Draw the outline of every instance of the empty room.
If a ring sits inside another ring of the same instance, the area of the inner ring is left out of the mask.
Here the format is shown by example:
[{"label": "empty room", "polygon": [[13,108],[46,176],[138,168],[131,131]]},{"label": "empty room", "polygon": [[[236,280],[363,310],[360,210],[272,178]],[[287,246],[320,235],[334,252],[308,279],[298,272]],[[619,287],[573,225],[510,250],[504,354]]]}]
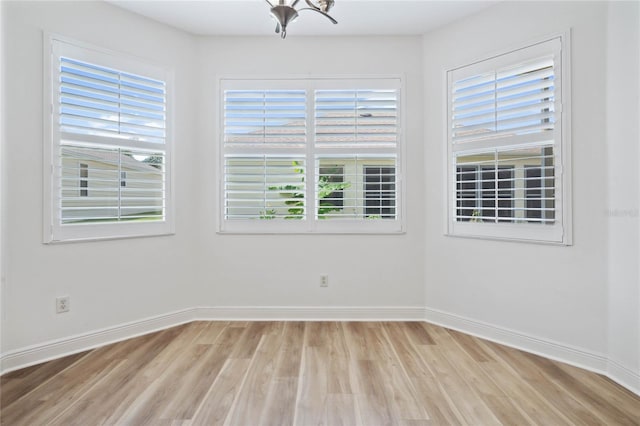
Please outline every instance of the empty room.
[{"label": "empty room", "polygon": [[640,425],[640,3],[636,1],[206,0],[4,1],[0,1],[1,36],[0,177],[0,424],[32,425]]}]

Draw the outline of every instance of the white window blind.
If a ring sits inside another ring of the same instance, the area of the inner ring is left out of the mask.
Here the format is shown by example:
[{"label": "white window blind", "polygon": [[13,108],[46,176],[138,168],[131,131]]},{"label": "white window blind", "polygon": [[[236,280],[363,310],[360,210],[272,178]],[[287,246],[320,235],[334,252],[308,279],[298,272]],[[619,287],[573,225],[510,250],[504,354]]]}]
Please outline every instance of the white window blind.
[{"label": "white window blind", "polygon": [[568,119],[562,112],[568,101],[568,82],[563,81],[563,66],[567,66],[568,56],[562,47],[562,36],[540,43],[448,71],[449,91],[449,187],[449,234],[456,235],[541,241],[569,244],[570,240],[569,224],[568,181],[562,174],[568,167],[569,139],[563,129]]},{"label": "white window blind", "polygon": [[393,90],[315,90],[315,142],[317,146],[338,146],[342,145],[371,146],[389,146],[394,147],[397,143],[397,92]]},{"label": "white window blind", "polygon": [[45,213],[45,242],[165,234],[172,232],[170,185],[170,145],[167,122],[167,72],[159,68],[109,52],[52,37],[51,66],[52,76],[49,96],[52,100],[53,109],[51,117],[52,139],[45,148],[52,161],[51,173],[47,174],[49,193],[48,209]]},{"label": "white window blind", "polygon": [[241,219],[305,219],[306,196],[305,173],[305,157],[291,156],[278,157],[269,155],[257,156],[245,155],[247,156],[226,156],[224,165],[226,214],[228,220]]},{"label": "white window blind", "polygon": [[119,148],[109,148],[87,147],[65,144],[60,147],[61,168],[60,173],[61,177],[60,216],[62,224],[85,224],[96,222],[163,220],[165,200],[164,189],[165,185],[164,156],[162,152],[153,153],[132,151]]},{"label": "white window blind", "polygon": [[222,80],[223,107],[222,156],[222,206],[220,230],[226,232],[397,232],[402,231],[399,171],[400,146],[399,103],[400,82],[396,79],[347,80],[337,79],[291,79],[286,80]]},{"label": "white window blind", "polygon": [[477,140],[541,133],[553,130],[555,121],[554,72],[553,56],[549,55],[514,67],[495,70],[491,72],[454,81],[452,89],[452,140],[453,144]]},{"label": "white window blind", "polygon": [[304,145],[306,141],[306,95],[304,90],[227,90],[224,95],[224,143],[237,146],[242,144],[249,145],[263,144],[290,145]]},{"label": "white window blind", "polygon": [[139,76],[117,70],[80,61],[65,57],[60,57],[60,95],[59,93],[61,131],[87,135],[99,135],[109,137],[161,143],[165,141],[165,105],[166,101],[165,82]]},{"label": "white window blind", "polygon": [[[367,90],[315,90],[314,101],[315,133],[315,145],[321,153],[323,148],[332,149],[333,155],[317,155],[316,160],[318,173],[315,180],[317,188],[315,201],[318,206],[318,219],[396,219],[395,206],[398,199],[396,191],[396,168],[399,126],[398,125],[398,89]],[[392,182],[375,190],[371,181],[378,177],[374,171],[377,165],[379,170],[383,164],[387,173],[384,178]],[[393,213],[381,214],[372,207],[376,200],[383,198],[391,205]],[[319,173],[333,164],[342,169],[341,182],[336,176]],[[330,195],[340,194],[342,205],[331,207],[332,201]]]}]

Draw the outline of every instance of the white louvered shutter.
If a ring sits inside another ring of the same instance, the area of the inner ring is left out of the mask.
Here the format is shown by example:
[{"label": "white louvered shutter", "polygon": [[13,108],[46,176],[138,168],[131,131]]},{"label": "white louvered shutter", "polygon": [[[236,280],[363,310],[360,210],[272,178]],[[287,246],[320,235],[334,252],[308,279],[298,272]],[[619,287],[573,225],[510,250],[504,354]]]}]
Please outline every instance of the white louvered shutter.
[{"label": "white louvered shutter", "polygon": [[[562,216],[562,132],[561,39],[557,38],[545,42],[456,69],[448,72],[449,84],[449,147],[452,182],[450,186],[450,231],[509,238],[520,233],[528,239],[563,241]],[[523,229],[530,225],[544,225],[545,229],[535,236],[535,231],[514,231],[514,224]],[[492,228],[480,225],[494,224],[502,227]]]},{"label": "white louvered shutter", "polygon": [[165,82],[139,76],[113,69],[64,57],[60,57],[60,125],[63,132],[160,143],[165,143],[165,105],[166,101]]},{"label": "white louvered shutter", "polygon": [[293,89],[224,90],[224,220],[257,219],[263,220],[278,219],[305,219],[306,199],[306,159],[304,153],[307,135],[306,91]]},{"label": "white louvered shutter", "polygon": [[[168,219],[170,154],[167,132],[167,88],[163,70],[115,55],[54,40],[52,61],[53,143],[51,154],[53,160],[51,195],[52,232],[48,238],[52,241],[69,239],[102,238],[172,232],[172,225]],[[114,223],[127,224],[123,229],[106,226]],[[164,223],[148,227],[144,231],[144,223]],[[142,73],[150,69],[154,75],[149,77]]]},{"label": "white louvered shutter", "polygon": [[315,90],[315,140],[316,146],[357,146],[361,147],[388,146],[396,147],[398,130],[397,113],[397,90],[374,90]]},{"label": "white louvered shutter", "polygon": [[467,78],[453,82],[452,93],[452,142],[456,144],[470,141],[506,137],[515,137],[521,135],[542,134],[553,129],[555,121],[554,72],[554,62],[552,57],[544,57],[533,61],[513,67]]},{"label": "white louvered shutter", "polygon": [[399,133],[398,100],[399,89],[395,88],[383,89],[368,88],[357,90],[316,90],[314,100],[316,161],[316,191],[317,219],[345,219],[356,220],[365,219],[397,219],[398,185],[397,186]]},{"label": "white louvered shutter", "polygon": [[237,80],[223,79],[221,85],[223,120],[222,139],[221,190],[223,194],[220,229],[224,232],[397,232],[402,229],[399,201],[399,92],[400,84],[398,79],[345,80],[340,79]]}]

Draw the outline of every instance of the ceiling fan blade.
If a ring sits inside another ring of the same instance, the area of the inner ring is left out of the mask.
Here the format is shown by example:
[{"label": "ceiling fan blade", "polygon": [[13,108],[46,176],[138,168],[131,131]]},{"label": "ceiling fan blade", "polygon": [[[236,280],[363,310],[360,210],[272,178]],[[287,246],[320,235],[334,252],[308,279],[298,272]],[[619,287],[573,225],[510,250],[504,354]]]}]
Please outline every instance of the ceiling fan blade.
[{"label": "ceiling fan blade", "polygon": [[265,0],[269,5],[272,9],[274,6],[269,0]]},{"label": "ceiling fan blade", "polygon": [[292,4],[291,3],[291,7],[295,7],[296,5],[299,1],[300,0],[294,0]]}]

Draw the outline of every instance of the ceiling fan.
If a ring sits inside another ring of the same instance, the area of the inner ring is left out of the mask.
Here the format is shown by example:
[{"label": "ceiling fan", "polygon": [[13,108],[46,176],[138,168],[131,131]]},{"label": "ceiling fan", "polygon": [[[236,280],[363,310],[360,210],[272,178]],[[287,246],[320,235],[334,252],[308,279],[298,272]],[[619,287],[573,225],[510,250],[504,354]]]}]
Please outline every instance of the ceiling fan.
[{"label": "ceiling fan", "polygon": [[309,7],[297,9],[295,7],[300,0],[294,0],[290,2],[286,0],[278,0],[278,2],[275,6],[270,0],[264,0],[269,4],[271,8],[270,12],[272,16],[276,21],[275,33],[280,33],[282,38],[285,39],[288,24],[294,21],[298,16],[298,12],[305,10],[309,10],[314,11],[324,16],[334,24],[338,22],[328,14],[328,12],[334,4],[334,0],[305,0],[305,1]]}]

